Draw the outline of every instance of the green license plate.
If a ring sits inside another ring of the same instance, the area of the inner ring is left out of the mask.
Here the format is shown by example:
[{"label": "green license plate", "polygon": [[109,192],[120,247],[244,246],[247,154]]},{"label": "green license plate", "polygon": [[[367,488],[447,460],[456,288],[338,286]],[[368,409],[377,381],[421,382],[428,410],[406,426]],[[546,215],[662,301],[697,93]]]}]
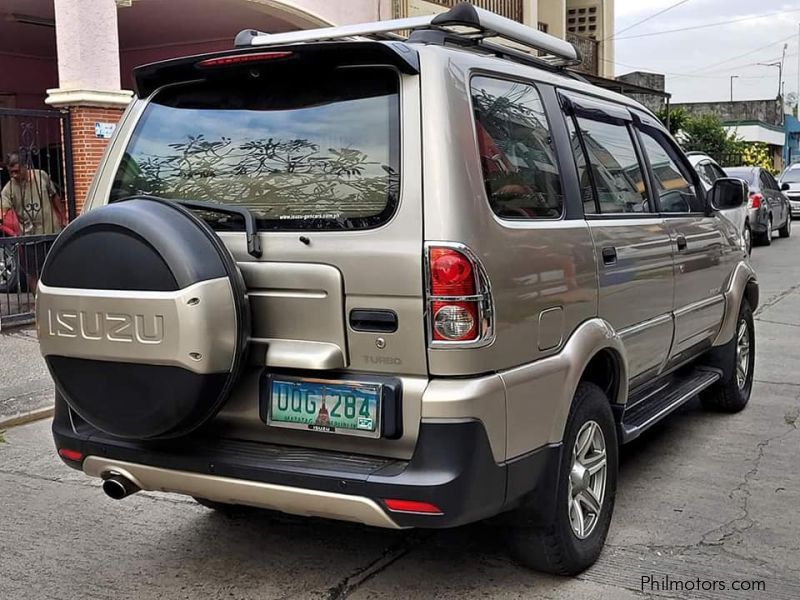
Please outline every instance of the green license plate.
[{"label": "green license plate", "polygon": [[270,376],[268,380],[269,392],[269,402],[267,416],[267,423],[272,426],[323,432],[378,438],[380,434],[380,424],[379,420],[382,389],[382,384],[345,381],[293,378],[281,376]]}]

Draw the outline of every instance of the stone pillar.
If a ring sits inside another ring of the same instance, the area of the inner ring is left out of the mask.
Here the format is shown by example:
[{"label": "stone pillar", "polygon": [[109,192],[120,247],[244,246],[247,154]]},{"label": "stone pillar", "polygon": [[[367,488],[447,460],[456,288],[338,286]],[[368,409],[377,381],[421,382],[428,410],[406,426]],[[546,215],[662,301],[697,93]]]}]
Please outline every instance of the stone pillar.
[{"label": "stone pillar", "polygon": [[70,117],[74,166],[75,207],[80,210],[84,203],[89,186],[108,142],[109,124],[116,124],[130,100],[132,92],[121,89],[117,16],[117,3],[113,0],[54,0],[59,78],[59,88],[48,90],[47,104],[69,111]]}]

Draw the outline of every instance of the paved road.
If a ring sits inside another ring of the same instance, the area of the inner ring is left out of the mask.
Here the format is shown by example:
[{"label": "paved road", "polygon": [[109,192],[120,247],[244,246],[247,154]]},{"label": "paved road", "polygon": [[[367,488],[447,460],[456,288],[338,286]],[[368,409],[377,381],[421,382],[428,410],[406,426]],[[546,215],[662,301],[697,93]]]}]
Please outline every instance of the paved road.
[{"label": "paved road", "polygon": [[0,332],[0,406],[0,423],[29,412],[53,405],[53,384],[50,378],[44,361],[39,352],[35,329],[31,327],[8,329]]},{"label": "paved road", "polygon": [[[118,503],[104,498],[97,484],[57,462],[44,421],[7,431],[8,444],[0,445],[0,598],[215,598],[463,598],[468,597],[617,599],[655,597],[800,599],[800,466],[800,352],[800,236],[753,252],[762,287],[762,305],[757,314],[758,361],[752,402],[746,411],[734,416],[706,413],[694,402],[623,451],[617,507],[607,547],[598,564],[576,579],[553,578],[524,570],[508,560],[491,525],[481,524],[445,532],[389,532],[345,524],[272,516],[254,510],[232,518],[218,515],[180,497],[142,493]],[[717,582],[715,592],[658,592],[640,587],[642,578]],[[732,591],[733,581],[763,580],[766,592]]]}]

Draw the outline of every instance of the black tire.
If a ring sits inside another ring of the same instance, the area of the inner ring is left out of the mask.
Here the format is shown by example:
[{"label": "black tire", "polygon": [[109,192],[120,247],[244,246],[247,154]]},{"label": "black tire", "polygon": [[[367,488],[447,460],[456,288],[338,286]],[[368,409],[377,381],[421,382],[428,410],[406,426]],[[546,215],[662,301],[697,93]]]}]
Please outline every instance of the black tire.
[{"label": "black tire", "polygon": [[[569,576],[578,574],[593,564],[599,556],[605,543],[613,512],[617,484],[618,448],[615,423],[608,399],[598,386],[582,381],[576,391],[565,429],[564,444],[561,461],[557,473],[557,481],[550,482],[550,487],[556,495],[554,518],[539,527],[517,526],[508,528],[508,543],[512,553],[520,564],[547,573]],[[571,523],[571,473],[573,466],[573,452],[579,432],[590,422],[594,422],[602,432],[605,443],[606,465],[605,489],[599,512],[587,537],[581,539],[573,530]],[[527,513],[535,512],[535,508],[524,506],[517,509],[520,523],[532,522]]]},{"label": "black tire", "polygon": [[772,215],[769,215],[768,221],[767,228],[765,232],[759,235],[759,245],[770,246],[772,242],[772,236],[773,226]]},{"label": "black tire", "polygon": [[791,213],[787,212],[786,223],[779,229],[779,233],[780,237],[785,238],[789,238],[791,234]]},{"label": "black tire", "polygon": [[[701,393],[701,402],[707,408],[723,412],[734,413],[743,410],[749,401],[752,389],[756,348],[753,316],[752,311],[747,300],[743,300],[740,309],[733,339],[727,344],[719,348],[715,362],[722,362],[726,377]],[[739,385],[738,368],[738,344],[740,337],[740,326],[745,325],[749,339],[749,350],[747,358],[747,370],[743,380],[743,385]]]},{"label": "black tire", "polygon": [[[41,272],[41,283],[52,288],[78,289],[104,303],[103,290],[130,294],[132,299],[125,310],[123,323],[131,332],[137,319],[151,320],[150,331],[162,348],[182,338],[200,321],[213,319],[215,326],[202,336],[208,348],[202,353],[172,354],[173,359],[200,361],[199,372],[185,362],[168,363],[163,360],[150,360],[152,346],[143,346],[133,334],[127,333],[128,351],[139,353],[137,362],[114,344],[99,350],[94,345],[87,356],[87,339],[78,335],[61,336],[49,331],[39,339],[48,368],[63,399],[80,417],[95,428],[119,438],[141,440],[176,438],[190,433],[212,418],[228,399],[244,367],[251,320],[244,280],[229,250],[210,226],[184,207],[167,200],[142,196],[120,201],[89,211],[68,225],[56,239]],[[171,293],[219,280],[224,289],[214,300],[182,305],[195,307],[192,319],[180,318],[177,308],[165,316],[154,311],[158,301],[149,292]],[[47,305],[47,291],[37,304],[39,322],[47,321],[43,306]],[[55,352],[45,350],[53,342],[62,342]],[[97,314],[105,314],[106,306],[99,306]]]}]

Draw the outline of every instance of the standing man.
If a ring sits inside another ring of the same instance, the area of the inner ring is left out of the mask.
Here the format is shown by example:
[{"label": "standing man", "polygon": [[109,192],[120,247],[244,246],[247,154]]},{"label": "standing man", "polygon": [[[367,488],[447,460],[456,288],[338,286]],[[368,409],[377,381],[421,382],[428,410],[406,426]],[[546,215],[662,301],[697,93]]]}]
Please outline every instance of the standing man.
[{"label": "standing man", "polygon": [[[18,154],[12,153],[5,164],[11,179],[0,191],[0,218],[7,217],[12,210],[19,222],[22,236],[32,236],[58,234],[63,228],[66,220],[64,206],[48,174],[41,170],[28,167],[22,163]],[[52,240],[31,240],[20,243],[20,265],[27,278],[28,290],[35,293],[41,267],[52,243]]]}]

